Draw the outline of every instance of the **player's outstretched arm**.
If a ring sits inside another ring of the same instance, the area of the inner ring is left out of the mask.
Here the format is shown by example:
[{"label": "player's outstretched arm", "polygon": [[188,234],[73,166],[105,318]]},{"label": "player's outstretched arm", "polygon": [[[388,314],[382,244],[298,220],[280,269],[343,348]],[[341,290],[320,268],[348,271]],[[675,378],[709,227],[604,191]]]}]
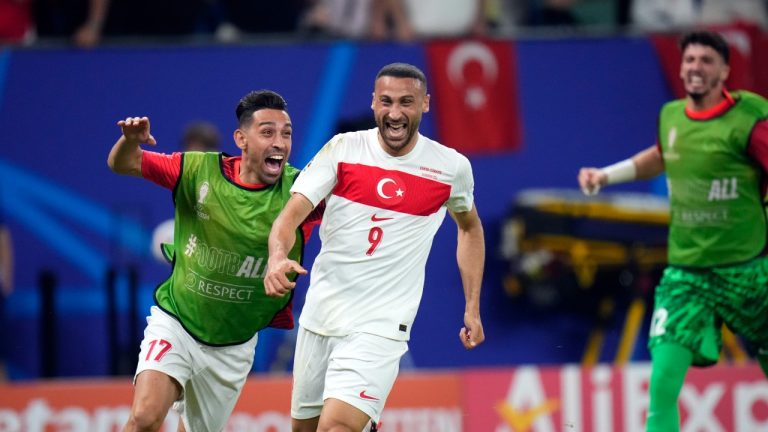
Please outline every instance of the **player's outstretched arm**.
[{"label": "player's outstretched arm", "polygon": [[475,206],[471,211],[457,213],[449,212],[458,225],[457,244],[457,260],[463,286],[465,298],[464,326],[460,331],[459,335],[461,343],[468,349],[472,349],[484,341],[485,337],[480,315],[480,297],[485,257],[485,248],[483,227]]},{"label": "player's outstretched arm", "polygon": [[121,174],[136,176],[141,176],[142,151],[139,144],[145,144],[156,145],[156,141],[150,132],[150,123],[148,117],[129,117],[124,120],[117,121],[117,125],[121,127],[122,135],[113,146],[108,157],[108,165],[112,171]]},{"label": "player's outstretched arm", "polygon": [[586,195],[596,195],[602,187],[608,185],[632,181],[638,179],[649,179],[655,177],[663,172],[664,168],[663,159],[658,147],[654,145],[634,155],[633,157],[602,168],[586,167],[580,169],[578,176],[578,182],[582,192]]},{"label": "player's outstretched arm", "polygon": [[265,294],[275,297],[279,297],[284,295],[297,285],[288,278],[289,273],[307,274],[306,270],[297,262],[288,258],[288,254],[294,245],[296,240],[295,231],[311,212],[313,208],[311,201],[301,194],[295,193],[289,200],[273,224],[270,233],[268,243],[269,250],[268,269],[264,279]]},{"label": "player's outstretched arm", "polygon": [[653,178],[661,174],[664,170],[664,165],[663,158],[658,146],[654,145],[636,154],[632,158],[636,168],[636,179],[641,180],[645,180]]}]

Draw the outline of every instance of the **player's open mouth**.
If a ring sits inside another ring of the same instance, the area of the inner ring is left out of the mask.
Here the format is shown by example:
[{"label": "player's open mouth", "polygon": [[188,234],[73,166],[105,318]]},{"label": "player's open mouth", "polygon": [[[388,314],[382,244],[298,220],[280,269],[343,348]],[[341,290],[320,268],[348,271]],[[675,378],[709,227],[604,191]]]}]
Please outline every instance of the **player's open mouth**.
[{"label": "player's open mouth", "polygon": [[693,85],[694,86],[703,86],[704,84],[704,80],[702,76],[698,75],[690,75],[688,79],[689,84]]},{"label": "player's open mouth", "polygon": [[268,171],[274,173],[278,173],[281,171],[282,167],[285,157],[282,155],[273,155],[265,158],[265,164]]},{"label": "player's open mouth", "polygon": [[407,128],[405,123],[386,123],[386,127],[388,138],[393,139],[404,139],[407,134]]}]

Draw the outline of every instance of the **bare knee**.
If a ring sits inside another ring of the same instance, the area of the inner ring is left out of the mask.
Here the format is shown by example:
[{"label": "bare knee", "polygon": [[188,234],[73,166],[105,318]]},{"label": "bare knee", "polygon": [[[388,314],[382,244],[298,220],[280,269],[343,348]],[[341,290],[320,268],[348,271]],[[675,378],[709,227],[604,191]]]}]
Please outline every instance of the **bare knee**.
[{"label": "bare knee", "polygon": [[292,419],[292,432],[317,432],[318,428],[319,417],[316,417],[308,419]]},{"label": "bare knee", "polygon": [[174,401],[179,399],[182,392],[181,386],[171,377],[161,372],[152,370],[146,370],[137,375],[133,402],[129,419],[123,432],[151,432],[158,431],[163,424],[166,416]]},{"label": "bare knee", "polygon": [[358,428],[346,423],[339,423],[341,422],[333,423],[325,422],[318,427],[317,432],[359,432],[363,430],[362,428]]},{"label": "bare knee", "polygon": [[358,408],[350,404],[334,398],[327,398],[324,403],[317,430],[319,432],[360,432],[364,430],[370,422],[369,416]]},{"label": "bare knee", "polygon": [[125,432],[152,432],[159,431],[165,419],[167,412],[163,412],[159,409],[138,405],[140,406],[134,406],[132,410],[124,431]]}]

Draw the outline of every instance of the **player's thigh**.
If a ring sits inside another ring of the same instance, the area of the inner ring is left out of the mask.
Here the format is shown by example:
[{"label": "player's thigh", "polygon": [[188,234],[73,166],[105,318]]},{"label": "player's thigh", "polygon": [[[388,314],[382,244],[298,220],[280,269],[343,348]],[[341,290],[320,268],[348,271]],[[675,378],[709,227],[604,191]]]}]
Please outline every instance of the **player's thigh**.
[{"label": "player's thigh", "polygon": [[292,418],[292,432],[316,432],[318,429],[319,417],[320,416],[306,419],[300,419]]},{"label": "player's thigh", "polygon": [[197,342],[192,339],[175,319],[164,312],[154,305],[151,309],[151,314],[147,319],[147,326],[144,331],[144,337],[141,344],[136,373],[136,377],[148,370],[161,372],[175,380],[181,386],[182,392],[179,397],[183,397],[183,388],[192,375],[193,367],[192,363],[198,351]]},{"label": "player's thigh", "polygon": [[181,387],[175,379],[162,372],[153,370],[144,370],[136,377],[132,410],[132,414],[135,416],[154,418],[160,417],[164,418],[171,406],[181,395]]},{"label": "player's thigh", "polygon": [[[323,397],[326,405],[330,399],[335,399],[353,407],[364,413],[371,419],[378,422],[388,396],[399,372],[399,363],[402,356],[408,350],[406,341],[399,341],[364,333],[359,333],[348,336],[334,348],[328,367]],[[356,412],[347,410],[351,418],[356,418]],[[322,426],[325,407],[320,421]],[[342,404],[338,409],[344,409]]]},{"label": "player's thigh", "polygon": [[721,344],[721,321],[717,315],[712,304],[700,294],[706,284],[707,276],[675,268],[668,268],[656,289],[654,301],[654,310],[649,331],[648,349],[652,349],[660,344],[669,342],[678,344],[691,350],[694,356],[693,363],[700,366],[714,364],[718,361]]},{"label": "player's thigh", "polygon": [[[291,416],[301,428],[295,430],[310,430],[311,424],[315,425],[323,407],[323,393],[325,384],[328,362],[333,346],[342,338],[319,335],[299,326],[297,337],[294,360],[292,395],[291,406]],[[314,419],[315,423],[310,423]]]},{"label": "player's thigh", "polygon": [[196,371],[186,384],[184,400],[180,404],[184,408],[179,410],[190,430],[218,431],[223,430],[238,400],[252,367],[257,335],[244,344],[224,347],[215,347],[201,346],[195,360]]},{"label": "player's thigh", "polygon": [[366,427],[370,420],[370,416],[356,407],[345,402],[334,398],[327,398],[325,402],[317,429],[318,432],[337,431],[343,431],[356,432],[361,431]]},{"label": "player's thigh", "polygon": [[768,258],[762,257],[744,264],[715,269],[716,273],[720,282],[717,292],[712,293],[713,302],[717,303],[717,312],[728,325],[731,330],[741,335],[761,349],[768,349]]}]

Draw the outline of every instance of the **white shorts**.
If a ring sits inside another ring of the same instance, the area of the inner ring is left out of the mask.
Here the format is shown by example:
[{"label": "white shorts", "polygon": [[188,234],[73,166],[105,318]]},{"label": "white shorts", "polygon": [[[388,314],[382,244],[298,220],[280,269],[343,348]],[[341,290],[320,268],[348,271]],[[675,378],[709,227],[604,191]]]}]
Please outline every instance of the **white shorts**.
[{"label": "white shorts", "polygon": [[188,431],[219,431],[223,430],[251,370],[254,359],[254,353],[258,334],[244,344],[222,347],[213,347],[200,343],[187,333],[177,320],[157,307],[153,305],[144,333],[135,377],[144,370],[153,370],[161,372],[173,378],[182,386],[183,392],[179,400],[174,405],[174,409],[178,411]]},{"label": "white shorts", "polygon": [[398,374],[400,358],[408,351],[407,342],[390,339],[367,333],[358,333],[337,337],[320,335],[299,327],[294,361],[291,412],[292,417],[296,419],[305,419],[319,417],[325,400],[331,398],[338,399],[355,407],[367,414],[373,421],[378,422],[388,396]]}]

